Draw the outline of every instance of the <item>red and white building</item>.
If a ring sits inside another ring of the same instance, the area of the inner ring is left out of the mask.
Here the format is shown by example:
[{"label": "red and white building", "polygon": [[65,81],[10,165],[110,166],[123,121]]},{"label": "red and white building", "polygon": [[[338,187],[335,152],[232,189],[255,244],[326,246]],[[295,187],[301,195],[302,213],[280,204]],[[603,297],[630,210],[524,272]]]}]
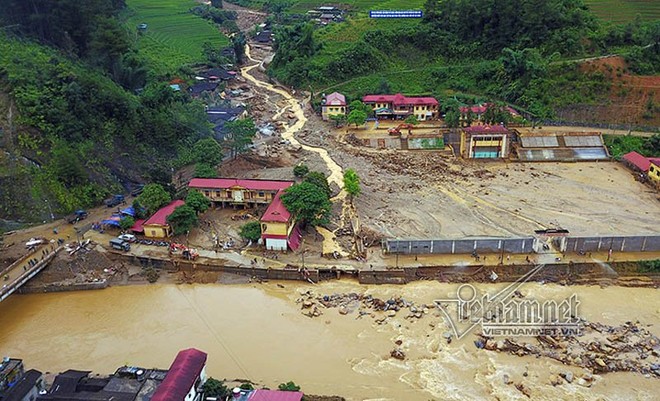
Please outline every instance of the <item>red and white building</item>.
[{"label": "red and white building", "polygon": [[207,354],[194,348],[190,348],[179,352],[170,367],[163,382],[158,386],[150,401],[200,401],[202,386],[207,381],[206,366]]},{"label": "red and white building", "polygon": [[367,95],[362,98],[363,103],[372,107],[377,118],[382,119],[404,119],[413,114],[419,121],[423,121],[437,119],[438,115],[439,103],[434,97],[407,97],[399,93],[393,95]]}]

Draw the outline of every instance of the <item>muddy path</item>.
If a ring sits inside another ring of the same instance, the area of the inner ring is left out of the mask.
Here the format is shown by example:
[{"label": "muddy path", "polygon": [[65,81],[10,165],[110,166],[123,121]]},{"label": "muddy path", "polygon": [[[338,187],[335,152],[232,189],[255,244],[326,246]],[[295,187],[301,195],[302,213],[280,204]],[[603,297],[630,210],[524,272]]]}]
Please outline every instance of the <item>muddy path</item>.
[{"label": "muddy path", "polygon": [[[339,189],[339,193],[330,200],[333,202],[341,202],[342,208],[340,227],[342,227],[346,217],[350,215],[352,210],[347,199],[343,183],[343,168],[331,158],[327,150],[323,148],[304,144],[296,139],[295,134],[301,130],[308,121],[303,109],[304,101],[297,99],[287,91],[262,80],[249,72],[262,65],[263,61],[253,58],[250,51],[250,45],[246,45],[245,53],[247,58],[254,64],[243,67],[240,72],[244,78],[255,86],[279,95],[284,99],[285,106],[280,109],[272,118],[274,122],[287,110],[295,116],[295,122],[291,125],[284,123],[284,130],[281,134],[282,139],[289,141],[292,145],[300,147],[305,150],[315,153],[322,159],[330,173],[328,177],[328,182],[336,185]],[[322,227],[317,227],[317,232],[323,236],[323,254],[330,254],[337,253],[343,256],[349,256],[336,240],[335,233]]]}]

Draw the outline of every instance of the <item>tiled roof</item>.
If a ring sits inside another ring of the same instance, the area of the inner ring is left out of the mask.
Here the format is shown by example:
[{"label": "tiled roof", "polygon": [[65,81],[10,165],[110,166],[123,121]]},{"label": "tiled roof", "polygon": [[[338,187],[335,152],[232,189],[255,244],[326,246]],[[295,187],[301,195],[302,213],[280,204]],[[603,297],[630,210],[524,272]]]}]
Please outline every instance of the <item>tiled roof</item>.
[{"label": "tiled roof", "polygon": [[188,393],[201,373],[206,363],[207,354],[194,348],[179,351],[168,372],[162,383],[158,386],[151,399],[153,401],[180,401],[185,400]]},{"label": "tiled roof", "polygon": [[501,125],[475,125],[469,127],[463,128],[464,131],[475,134],[498,133],[507,133],[509,132],[507,128]]},{"label": "tiled roof", "polygon": [[639,169],[644,172],[648,171],[650,166],[650,160],[642,155],[638,153],[633,151],[624,155],[622,159],[633,165]]},{"label": "tiled roof", "polygon": [[438,101],[432,97],[407,97],[401,94],[402,93],[398,93],[394,95],[367,95],[362,98],[363,102],[368,103],[391,103],[394,105],[439,105]]},{"label": "tiled roof", "polygon": [[345,106],[346,104],[345,96],[343,94],[336,92],[334,92],[326,96],[326,105],[339,106]]},{"label": "tiled roof", "polygon": [[260,220],[267,222],[288,222],[291,216],[290,212],[286,208],[283,203],[280,197],[283,191],[276,192],[276,194]]},{"label": "tiled roof", "polygon": [[240,187],[252,190],[279,190],[287,188],[294,184],[290,181],[259,180],[255,179],[216,178],[195,178],[190,181],[188,186],[192,188],[227,189],[234,187]]},{"label": "tiled roof", "polygon": [[167,225],[167,217],[174,212],[175,209],[180,206],[186,203],[182,200],[176,200],[160,209],[142,224],[145,225]]}]

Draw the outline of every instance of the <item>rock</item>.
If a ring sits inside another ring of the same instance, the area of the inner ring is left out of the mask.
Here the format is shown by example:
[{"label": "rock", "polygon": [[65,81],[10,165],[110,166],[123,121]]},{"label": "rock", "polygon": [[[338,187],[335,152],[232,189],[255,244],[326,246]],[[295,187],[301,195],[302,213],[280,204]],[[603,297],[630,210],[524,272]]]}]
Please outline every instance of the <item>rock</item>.
[{"label": "rock", "polygon": [[387,312],[387,316],[390,317],[395,317],[397,313],[395,310],[390,310]]},{"label": "rock", "polygon": [[574,379],[574,376],[572,372],[568,371],[566,372],[560,373],[560,376],[564,378],[568,383],[572,383]]},{"label": "rock", "polygon": [[554,386],[557,386],[563,384],[563,381],[559,375],[552,375],[550,378],[550,384]]},{"label": "rock", "polygon": [[504,374],[503,376],[503,380],[504,384],[509,385],[513,382],[512,381],[508,374]]},{"label": "rock", "polygon": [[311,308],[313,305],[314,304],[310,301],[304,301],[302,305],[304,309],[305,308]]},{"label": "rock", "polygon": [[500,340],[496,342],[496,349],[501,351],[501,350],[505,349],[505,342],[502,340]]},{"label": "rock", "polygon": [[345,315],[349,313],[349,311],[346,307],[342,307],[339,310],[339,312],[341,315]]},{"label": "rock", "polygon": [[401,349],[397,348],[390,352],[390,356],[393,358],[400,360],[404,360],[405,358],[405,354]]},{"label": "rock", "polygon": [[400,340],[396,340],[395,343],[397,346],[401,346],[403,342],[403,341],[399,339]]},{"label": "rock", "polygon": [[517,389],[523,394],[529,398],[530,396],[531,398],[531,393],[530,389],[526,387],[521,383],[515,385],[516,389]]},{"label": "rock", "polygon": [[579,378],[581,379],[578,379],[577,384],[584,387],[591,387],[592,384],[583,378]]},{"label": "rock", "polygon": [[604,361],[600,358],[595,358],[594,361],[596,364],[602,367],[606,367],[607,366]]},{"label": "rock", "polygon": [[481,349],[485,348],[486,343],[485,340],[480,338],[474,341],[475,346],[479,349]]}]

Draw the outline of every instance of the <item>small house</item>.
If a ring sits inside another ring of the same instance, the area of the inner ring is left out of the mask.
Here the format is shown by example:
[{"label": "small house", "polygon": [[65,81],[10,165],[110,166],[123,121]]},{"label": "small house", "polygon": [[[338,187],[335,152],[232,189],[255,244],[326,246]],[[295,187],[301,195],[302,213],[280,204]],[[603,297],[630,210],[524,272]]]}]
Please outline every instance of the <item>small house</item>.
[{"label": "small house", "polygon": [[655,186],[660,187],[660,158],[649,158],[649,163],[650,161],[648,176],[652,182]]},{"label": "small house", "polygon": [[190,94],[194,99],[200,96],[204,93],[212,93],[218,88],[219,84],[216,82],[201,82],[191,86],[188,90]]},{"label": "small house", "polygon": [[331,116],[338,115],[346,115],[346,100],[344,95],[338,92],[334,92],[322,98],[322,119],[327,122]]},{"label": "small house", "polygon": [[176,208],[185,204],[184,200],[176,200],[160,209],[142,224],[142,228],[146,237],[151,238],[166,238],[172,236],[172,229],[166,219],[173,213]]},{"label": "small house", "polygon": [[460,148],[460,153],[463,158],[505,158],[509,156],[510,136],[510,132],[506,127],[499,125],[477,125],[469,127],[463,128],[461,135]]},{"label": "small house", "polygon": [[151,401],[198,401],[201,399],[202,387],[207,380],[206,367],[207,354],[194,348],[190,348],[179,352],[170,367],[162,383],[159,385],[151,398]]}]

